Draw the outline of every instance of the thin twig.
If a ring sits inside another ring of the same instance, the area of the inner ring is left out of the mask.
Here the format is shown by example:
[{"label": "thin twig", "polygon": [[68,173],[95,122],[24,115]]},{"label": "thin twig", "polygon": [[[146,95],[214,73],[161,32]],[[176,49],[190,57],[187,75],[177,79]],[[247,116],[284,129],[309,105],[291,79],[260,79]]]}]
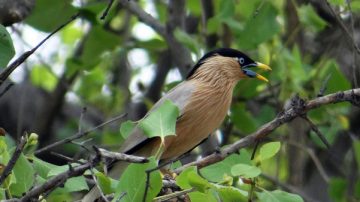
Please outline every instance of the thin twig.
[{"label": "thin twig", "polygon": [[331,78],[332,74],[329,74],[325,79],[323,82],[318,94],[317,93],[317,97],[320,97],[324,95],[327,89],[327,85],[330,78]]},{"label": "thin twig", "polygon": [[27,143],[27,138],[23,136],[20,139],[20,141],[15,150],[11,158],[8,163],[4,169],[4,170],[1,176],[0,177],[0,185],[4,182],[7,177],[11,172],[15,165],[22,152],[24,148],[26,143]]},{"label": "thin twig", "polygon": [[200,168],[216,163],[224,159],[228,156],[239,151],[241,149],[253,144],[258,140],[268,135],[280,126],[291,121],[295,118],[300,116],[313,109],[318,108],[324,105],[337,103],[346,101],[351,103],[355,105],[359,103],[360,97],[360,88],[358,88],[331,94],[321,97],[302,103],[303,105],[300,112],[298,107],[294,106],[287,110],[271,121],[265,124],[261,127],[255,132],[245,137],[226,147],[220,151],[214,153],[199,160],[186,164],[179,168],[175,169],[174,173],[179,173],[189,166],[197,166]]},{"label": "thin twig", "polygon": [[64,139],[51,144],[40,149],[36,151],[35,150],[35,155],[37,155],[44,152],[49,150],[60,145],[72,142],[74,140],[84,137],[90,133],[107,125],[111,123],[124,118],[127,114],[122,114],[96,126],[90,129],[80,133],[76,133],[75,135],[68,137]]},{"label": "thin twig", "polygon": [[101,157],[105,158],[109,158],[113,160],[119,161],[123,161],[131,163],[146,163],[150,161],[147,158],[138,156],[130,155],[122,153],[113,152],[105,150],[106,149],[98,148],[94,146],[95,151],[98,151]]},{"label": "thin twig", "polygon": [[52,190],[56,187],[58,187],[65,183],[70,178],[78,176],[83,175],[84,172],[89,169],[93,166],[98,164],[100,161],[100,157],[96,157],[91,160],[85,164],[74,167],[51,178],[47,180],[47,181],[40,185],[36,186],[25,194],[20,200],[22,202],[32,201],[32,199],[38,199],[39,196],[43,193],[47,192],[48,190]]},{"label": "thin twig", "polygon": [[96,188],[98,189],[102,199],[106,202],[110,202],[109,201],[105,195],[104,194],[97,180],[97,176],[96,178],[94,171],[93,173],[93,167],[91,166],[89,170],[90,170],[92,178],[93,178]]},{"label": "thin twig", "polygon": [[107,16],[110,9],[114,1],[115,0],[110,0],[108,6],[107,7],[100,18],[102,20],[104,20],[106,16]]},{"label": "thin twig", "polygon": [[40,42],[40,43],[30,50],[25,52],[20,56],[13,62],[0,73],[0,87],[4,82],[15,69],[20,65],[30,56],[41,46],[51,37],[60,30],[73,21],[79,16],[79,13],[78,13],[74,15],[68,20],[68,21],[61,25],[52,32]]},{"label": "thin twig", "polygon": [[86,106],[85,108],[84,106],[83,108],[80,115],[78,127],[78,133],[81,133],[82,132],[82,128],[83,122],[82,124],[84,116],[87,110]]},{"label": "thin twig", "polygon": [[324,2],[327,6],[330,11],[335,18],[337,22],[338,23],[345,34],[352,43],[357,53],[360,54],[360,49],[357,44],[356,41],[349,30],[348,30],[346,26],[340,17],[332,7],[328,1],[327,0],[323,0]]},{"label": "thin twig", "polygon": [[123,0],[119,0],[119,2],[121,5],[125,7],[132,13],[136,16],[138,17],[138,19],[148,25],[161,35],[164,37],[166,37],[166,31],[165,26],[164,26],[156,19],[148,13],[147,13],[134,2],[136,1]]},{"label": "thin twig", "polygon": [[179,191],[169,194],[157,197],[153,199],[153,202],[158,202],[167,201],[174,198],[187,194],[191,192],[193,192],[197,190],[194,188],[189,188],[191,189],[187,189],[185,190]]},{"label": "thin twig", "polygon": [[309,124],[312,131],[314,131],[327,148],[328,149],[330,149],[330,145],[326,138],[325,137],[318,128],[308,117],[308,116],[305,115],[300,117],[302,118]]},{"label": "thin twig", "polygon": [[302,145],[296,142],[291,141],[287,141],[288,144],[292,146],[296,147],[306,152],[310,157],[314,163],[319,172],[320,175],[324,180],[327,184],[330,180],[330,179],[321,163],[318,157],[317,157],[312,149],[308,147]]},{"label": "thin twig", "polygon": [[[358,87],[358,83],[357,74],[358,76],[356,69],[357,71],[356,64],[356,50],[354,46],[353,45],[353,49],[352,54],[353,58],[352,62],[351,67],[353,71],[353,78],[354,78],[353,82],[355,87]],[[351,36],[354,37],[354,29],[355,31],[354,23],[354,19],[353,17],[351,4],[350,0],[347,0],[345,1],[349,10],[350,17],[351,31]]]},{"label": "thin twig", "polygon": [[5,88],[0,94],[0,99],[11,87],[15,84],[12,82],[8,84]]}]

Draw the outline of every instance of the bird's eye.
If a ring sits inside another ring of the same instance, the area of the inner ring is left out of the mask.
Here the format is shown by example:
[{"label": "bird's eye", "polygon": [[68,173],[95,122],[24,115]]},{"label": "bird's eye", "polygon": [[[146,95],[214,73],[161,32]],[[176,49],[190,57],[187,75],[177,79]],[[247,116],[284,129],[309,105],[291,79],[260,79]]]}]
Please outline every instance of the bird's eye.
[{"label": "bird's eye", "polygon": [[238,58],[239,63],[242,65],[244,64],[245,60],[243,57],[239,57],[241,58]]}]

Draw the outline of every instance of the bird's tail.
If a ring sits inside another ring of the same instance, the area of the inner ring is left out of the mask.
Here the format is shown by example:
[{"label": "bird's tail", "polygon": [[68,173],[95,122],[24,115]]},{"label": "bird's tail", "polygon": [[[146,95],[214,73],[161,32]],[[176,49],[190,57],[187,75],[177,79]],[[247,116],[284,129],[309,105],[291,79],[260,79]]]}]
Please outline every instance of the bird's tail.
[{"label": "bird's tail", "polygon": [[[119,179],[121,175],[125,170],[129,164],[130,163],[122,162],[118,162],[116,163],[115,163],[108,174],[108,176],[115,179]],[[93,202],[101,196],[100,191],[97,186],[94,186],[84,197],[81,201],[84,202]]]}]

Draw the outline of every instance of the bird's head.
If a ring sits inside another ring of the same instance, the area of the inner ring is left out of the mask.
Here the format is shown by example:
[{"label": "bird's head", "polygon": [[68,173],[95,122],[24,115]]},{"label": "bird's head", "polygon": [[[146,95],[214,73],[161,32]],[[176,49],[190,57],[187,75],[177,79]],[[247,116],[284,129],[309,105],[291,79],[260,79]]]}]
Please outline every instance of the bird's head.
[{"label": "bird's head", "polygon": [[238,80],[242,78],[256,78],[263,81],[268,81],[266,78],[259,74],[254,71],[254,68],[257,68],[268,71],[272,69],[268,66],[259,62],[256,62],[250,58],[245,54],[239,51],[233,49],[227,48],[222,48],[211,51],[205,54],[191,70],[186,78],[188,79],[200,77],[211,77],[216,76],[223,75],[228,78],[231,78],[235,80]]}]

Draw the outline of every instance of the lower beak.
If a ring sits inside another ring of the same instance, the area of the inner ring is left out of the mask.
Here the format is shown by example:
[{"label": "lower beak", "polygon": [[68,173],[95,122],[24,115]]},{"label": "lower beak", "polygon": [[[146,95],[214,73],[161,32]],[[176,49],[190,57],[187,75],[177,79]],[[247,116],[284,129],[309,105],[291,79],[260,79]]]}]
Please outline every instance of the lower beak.
[{"label": "lower beak", "polygon": [[[267,71],[271,71],[272,70],[269,66],[259,62],[256,62],[256,67],[263,70]],[[259,74],[258,75],[257,72],[255,77],[260,80],[267,82],[268,82],[268,79],[267,79],[263,76]]]}]

